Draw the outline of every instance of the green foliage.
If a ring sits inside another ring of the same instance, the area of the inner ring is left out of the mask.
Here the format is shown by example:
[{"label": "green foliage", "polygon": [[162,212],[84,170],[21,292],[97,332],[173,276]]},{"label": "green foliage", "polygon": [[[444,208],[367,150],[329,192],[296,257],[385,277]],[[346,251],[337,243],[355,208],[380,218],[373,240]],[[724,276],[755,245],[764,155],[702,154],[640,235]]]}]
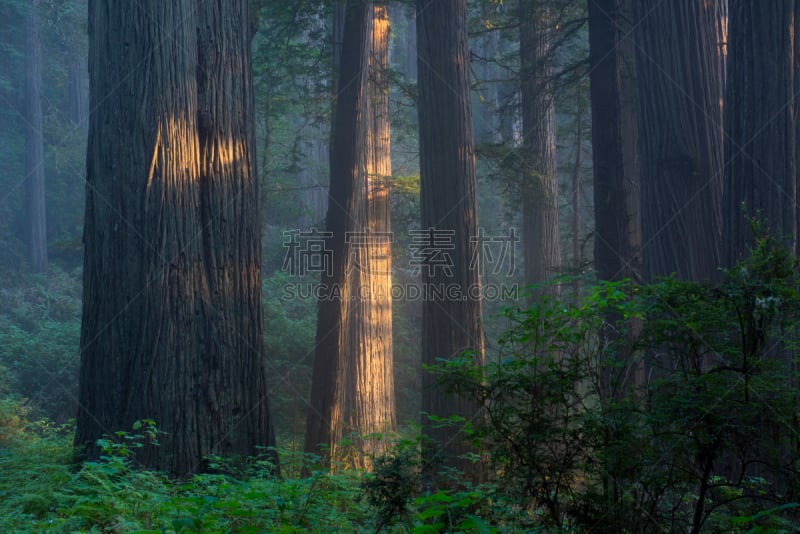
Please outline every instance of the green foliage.
[{"label": "green foliage", "polygon": [[76,471],[71,469],[71,433],[62,430],[26,430],[24,438],[0,447],[0,467],[4,475],[0,480],[0,530],[4,532],[42,531],[99,532],[239,532],[370,531],[371,511],[360,500],[357,474],[351,472],[332,476],[318,472],[307,478],[278,480],[268,477],[266,471],[253,470],[248,476],[235,477],[218,474],[197,475],[188,480],[171,480],[159,473],[135,469],[131,461],[132,450],[151,439],[155,429],[152,422],[143,421],[138,429],[103,441],[104,456],[98,461],[86,463]]},{"label": "green foliage", "polygon": [[0,289],[0,392],[27,399],[35,413],[62,422],[74,416],[77,391],[81,307],[80,298],[80,273],[65,273],[54,267],[47,273],[32,275],[20,275],[6,274],[7,289]]},{"label": "green foliage", "polygon": [[[99,460],[76,467],[72,463],[71,428],[26,423],[22,417],[15,423],[22,428],[14,439],[0,442],[0,531],[7,532],[248,532],[384,532],[496,532],[491,523],[502,523],[505,511],[492,503],[495,489],[491,486],[422,492],[418,471],[419,447],[417,442],[401,442],[393,455],[377,460],[375,473],[366,476],[354,471],[341,471],[333,475],[318,470],[307,476],[282,479],[272,478],[270,466],[253,461],[250,469],[231,474],[199,474],[185,480],[172,480],[160,473],[135,468],[134,451],[153,440],[157,433],[153,421],[141,421],[133,429],[99,441],[104,454]],[[281,449],[281,464],[293,473],[300,470],[290,464],[291,455]],[[211,458],[212,464],[227,459]],[[517,531],[512,526],[504,531]]]},{"label": "green foliage", "polygon": [[[490,482],[473,487],[450,472],[451,488],[429,488],[423,482],[419,440],[402,442],[388,455],[375,459],[372,474],[342,470],[301,475],[300,466],[314,464],[288,446],[279,451],[286,480],[273,479],[269,454],[249,459],[209,458],[211,472],[180,481],[136,468],[135,453],[140,447],[157,442],[158,432],[153,421],[139,421],[132,430],[99,440],[101,459],[73,466],[70,428],[30,420],[42,410],[7,396],[0,405],[0,531],[289,532],[334,530],[360,532],[674,531],[777,532],[797,530],[800,495],[797,479],[796,365],[793,359],[800,308],[794,259],[769,237],[758,237],[752,256],[727,272],[719,287],[668,280],[641,287],[626,281],[588,286],[581,301],[566,303],[543,299],[529,309],[508,310],[504,319],[512,326],[499,342],[500,354],[481,369],[469,357],[445,362],[433,369],[449,389],[483,404],[487,415],[467,429],[488,459],[493,472]],[[77,320],[77,296],[59,273],[34,277],[26,288],[1,294],[6,301],[2,350],[30,343],[43,319],[65,322]],[[303,344],[313,347],[313,301],[265,299],[269,354],[289,378],[304,363]],[[279,273],[265,281],[265,295],[277,295],[291,278]],[[18,366],[6,367],[5,390],[19,388]],[[287,389],[275,402],[279,413],[298,397]],[[441,424],[453,425],[456,419],[441,417]]]},{"label": "green foliage", "polygon": [[376,532],[397,522],[407,520],[410,506],[414,498],[420,493],[421,485],[421,479],[419,471],[419,456],[417,443],[405,441],[398,444],[392,454],[381,456],[375,460],[373,470],[361,483],[361,487],[364,491],[371,506],[377,510],[378,518]]},{"label": "green foliage", "polygon": [[795,345],[800,307],[794,258],[774,239],[760,234],[750,258],[725,273],[725,281],[718,287],[667,279],[649,286],[635,286],[628,282],[601,283],[587,290],[585,299],[575,304],[543,300],[528,310],[511,310],[505,315],[513,326],[501,341],[501,355],[481,369],[466,358],[444,362],[434,370],[449,389],[478,402],[486,409],[483,450],[487,451],[504,498],[527,512],[517,523],[527,528],[574,529],[597,531],[670,531],[709,528],[731,532],[749,522],[778,530],[798,520],[796,516],[798,452]]},{"label": "green foliage", "polygon": [[300,282],[298,278],[279,271],[265,279],[262,285],[265,343],[266,347],[271,406],[275,419],[275,426],[288,441],[298,440],[302,441],[310,384],[316,326],[316,300],[312,298],[286,298],[285,290],[286,286],[293,286]]}]

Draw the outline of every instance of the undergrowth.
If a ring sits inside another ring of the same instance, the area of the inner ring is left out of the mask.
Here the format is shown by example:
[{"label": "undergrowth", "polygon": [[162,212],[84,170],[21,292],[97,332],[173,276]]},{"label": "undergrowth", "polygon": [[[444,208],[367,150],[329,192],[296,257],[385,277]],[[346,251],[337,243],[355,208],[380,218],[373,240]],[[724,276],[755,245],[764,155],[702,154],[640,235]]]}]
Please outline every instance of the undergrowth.
[{"label": "undergrowth", "polygon": [[[102,440],[104,453],[99,461],[76,466],[72,461],[72,425],[55,426],[46,422],[29,423],[18,404],[8,401],[0,405],[0,532],[127,532],[150,533],[229,532],[434,532],[458,530],[473,532],[494,532],[479,515],[481,509],[489,510],[490,494],[480,489],[436,492],[428,495],[420,494],[414,480],[414,464],[406,451],[399,461],[384,461],[385,470],[370,475],[344,469],[334,474],[316,470],[306,477],[276,478],[270,475],[270,466],[256,460],[234,476],[227,474],[198,474],[184,480],[174,480],[158,472],[136,468],[134,460],[138,434],[120,433],[116,439]],[[280,451],[285,472],[300,473],[296,451]],[[403,482],[408,490],[388,510],[382,498]],[[210,466],[225,469],[222,458],[211,458]]]}]

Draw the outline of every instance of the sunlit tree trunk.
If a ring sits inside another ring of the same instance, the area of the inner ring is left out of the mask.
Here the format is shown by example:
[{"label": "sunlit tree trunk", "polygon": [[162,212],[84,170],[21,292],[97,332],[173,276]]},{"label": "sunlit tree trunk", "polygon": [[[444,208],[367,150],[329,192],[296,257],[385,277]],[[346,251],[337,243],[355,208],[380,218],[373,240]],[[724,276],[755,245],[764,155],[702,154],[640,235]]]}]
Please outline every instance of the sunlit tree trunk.
[{"label": "sunlit tree trunk", "polygon": [[134,3],[91,0],[89,6],[91,112],[87,158],[87,194],[84,237],[85,251],[79,411],[75,442],[90,459],[101,453],[95,443],[102,435],[131,430],[136,420],[153,419],[162,432],[158,445],[136,450],[136,461],[181,476],[204,469],[207,455],[250,455],[275,444],[267,399],[261,311],[259,197],[253,156],[254,137],[248,1],[176,0],[145,0]]},{"label": "sunlit tree trunk", "polygon": [[[558,182],[556,159],[555,114],[552,69],[552,39],[550,14],[547,7],[538,5],[537,0],[521,0],[520,5],[520,56],[523,141],[522,146],[523,177],[521,186],[525,274],[525,284],[537,284],[551,279],[560,267],[561,257],[559,237]],[[546,291],[554,296],[559,293],[558,286],[552,286]]]},{"label": "sunlit tree trunk", "polygon": [[724,59],[718,48],[718,26],[725,9],[723,0],[662,2],[657,4],[644,0],[635,0],[633,4],[636,24],[638,100],[641,163],[642,231],[643,270],[646,281],[676,273],[679,278],[698,281],[717,278],[720,256],[720,238],[723,155],[722,144],[722,112]]},{"label": "sunlit tree trunk", "polygon": [[797,148],[794,97],[798,88],[794,86],[795,49],[792,22],[795,9],[792,1],[756,3],[739,0],[731,0],[729,6],[728,68],[726,106],[726,159],[724,217],[725,260],[729,266],[746,256],[753,239],[746,218],[758,215],[771,231],[783,235],[788,246],[796,247],[797,215],[797,193],[796,164]]},{"label": "sunlit tree trunk", "polygon": [[46,271],[48,265],[46,223],[45,192],[45,176],[43,143],[41,98],[42,94],[42,59],[39,18],[38,14],[39,0],[30,0],[26,17],[26,69],[25,140],[26,146],[25,173],[26,213],[29,268],[34,272]]},{"label": "sunlit tree trunk", "polygon": [[[428,233],[420,249],[423,290],[450,286],[458,291],[459,295],[430,294],[423,303],[422,320],[422,362],[433,366],[440,358],[453,359],[465,354],[479,363],[484,362],[481,317],[479,244],[469,238],[478,236],[475,163],[471,116],[469,79],[469,53],[465,0],[417,0],[418,96],[422,229]],[[471,478],[480,478],[481,466],[458,458],[470,450],[468,442],[452,428],[439,428],[426,416],[423,420],[423,430],[431,439],[432,446],[427,452],[427,466],[432,470],[444,462],[467,471]],[[470,421],[482,415],[475,405],[455,395],[447,395],[431,373],[424,372],[422,383],[422,411],[440,417],[458,416]]]},{"label": "sunlit tree trunk", "polygon": [[367,469],[371,468],[371,458],[386,452],[396,426],[393,371],[391,274],[391,228],[389,194],[391,172],[388,85],[389,21],[386,6],[374,5],[371,30],[365,115],[365,136],[363,146],[363,174],[359,183],[359,199],[354,215],[356,230],[351,236],[351,252],[355,264],[350,274],[355,298],[351,302],[347,318],[346,363],[347,374],[343,378],[343,421],[333,423],[343,425],[343,433],[351,434],[352,462],[358,468]]},{"label": "sunlit tree trunk", "polygon": [[346,376],[353,371],[351,366],[353,359],[346,351],[348,331],[346,325],[353,288],[353,280],[350,274],[354,266],[352,248],[346,236],[358,229],[354,215],[361,199],[362,161],[362,147],[365,126],[364,115],[365,93],[371,13],[369,4],[360,0],[347,0],[342,41],[339,59],[334,58],[337,83],[330,160],[331,174],[326,229],[330,234],[325,249],[333,251],[330,272],[322,272],[321,287],[325,292],[318,301],[316,345],[313,366],[310,409],[308,413],[305,452],[321,454],[323,466],[330,466],[331,456],[336,457],[344,430],[342,423],[345,413]]}]

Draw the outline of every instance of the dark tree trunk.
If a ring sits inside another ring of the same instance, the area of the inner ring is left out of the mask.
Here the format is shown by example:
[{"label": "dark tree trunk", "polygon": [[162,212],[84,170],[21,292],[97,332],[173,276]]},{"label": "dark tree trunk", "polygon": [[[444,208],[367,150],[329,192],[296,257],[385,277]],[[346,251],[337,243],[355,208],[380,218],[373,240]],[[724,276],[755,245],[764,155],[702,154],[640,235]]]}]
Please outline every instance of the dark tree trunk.
[{"label": "dark tree trunk", "polygon": [[635,150],[630,142],[626,143],[626,125],[636,126],[632,103],[625,103],[625,84],[632,85],[629,78],[625,78],[622,42],[623,14],[620,0],[588,0],[590,55],[590,88],[592,119],[592,148],[594,183],[595,240],[594,265],[600,280],[614,281],[628,278],[640,280],[638,248],[639,227],[637,175],[632,163],[635,157],[626,153]]},{"label": "dark tree trunk", "polygon": [[354,294],[350,274],[353,264],[350,244],[346,239],[346,234],[357,230],[354,214],[360,199],[360,190],[364,121],[363,112],[366,82],[368,41],[371,19],[371,9],[368,3],[358,0],[348,0],[345,10],[345,18],[342,44],[337,79],[341,81],[337,88],[330,159],[331,174],[326,229],[330,234],[326,246],[327,250],[333,251],[330,272],[322,272],[321,287],[328,292],[321,295],[318,304],[316,346],[313,367],[310,409],[308,413],[305,451],[322,455],[323,465],[330,465],[331,454],[336,455],[336,449],[342,438],[344,410],[343,399],[347,385],[344,378],[349,371],[346,349],[347,333],[346,325],[350,296]]},{"label": "dark tree trunk", "polygon": [[717,279],[720,256],[721,191],[723,162],[722,139],[723,56],[719,52],[717,38],[720,19],[725,12],[722,0],[666,2],[656,5],[646,0],[634,0],[637,48],[637,68],[641,162],[642,228],[644,278],[649,281],[675,273],[683,280]]},{"label": "dark tree trunk", "polygon": [[788,246],[796,247],[797,216],[796,137],[793,97],[797,89],[794,85],[794,48],[792,23],[795,7],[792,1],[755,3],[741,0],[731,0],[729,6],[728,70],[726,104],[726,160],[724,213],[725,233],[725,261],[729,267],[746,255],[753,239],[742,206],[748,217],[759,215],[771,231],[783,236]]},{"label": "dark tree trunk", "polygon": [[[641,280],[638,172],[636,166],[636,148],[635,91],[632,72],[632,51],[625,47],[622,37],[626,29],[626,7],[622,0],[588,0],[590,58],[590,90],[592,114],[592,148],[594,183],[595,236],[594,260],[598,278],[604,281],[617,281],[628,278],[636,282]],[[611,313],[606,316],[605,327],[600,333],[602,343],[618,346],[616,357],[626,365],[611,365],[604,370],[600,393],[606,398],[616,398],[629,390],[630,386],[644,384],[644,370],[641,363],[631,361],[631,347],[639,325],[635,320],[627,321],[624,337],[616,326],[622,317]]]},{"label": "dark tree trunk", "polygon": [[[525,284],[539,284],[552,278],[560,268],[561,257],[559,235],[558,194],[558,178],[556,160],[555,115],[552,68],[552,41],[550,13],[546,7],[538,6],[537,0],[522,0],[520,4],[520,48],[523,149],[523,163],[522,204],[525,273]],[[558,295],[558,286],[548,288],[547,293]]]},{"label": "dark tree trunk", "polygon": [[41,98],[42,88],[42,55],[38,12],[39,0],[30,0],[28,7],[29,11],[26,17],[26,71],[25,136],[26,147],[25,170],[26,213],[29,268],[33,272],[41,272],[46,270],[48,265],[46,224],[44,154],[43,149],[42,114]]},{"label": "dark tree trunk", "polygon": [[247,1],[146,0],[136,3],[90,0],[89,9],[91,113],[87,157],[87,195],[84,236],[85,250],[83,317],[81,337],[80,405],[75,442],[91,457],[97,457],[96,439],[119,430],[129,431],[136,420],[153,419],[161,430],[160,445],[137,450],[137,461],[181,476],[203,469],[206,455],[250,455],[275,444],[267,399],[261,311],[259,199],[253,152],[253,105]]},{"label": "dark tree trunk", "polygon": [[[478,236],[477,227],[475,158],[472,130],[469,79],[469,54],[465,0],[417,0],[417,9],[419,121],[422,229],[430,233],[421,250],[423,290],[450,286],[460,293],[442,296],[433,293],[423,302],[422,321],[422,362],[434,366],[440,358],[453,359],[471,350],[469,357],[483,364],[483,336],[481,322],[480,276],[478,256],[477,243],[469,238]],[[476,478],[480,477],[480,467],[457,458],[470,449],[468,443],[451,428],[436,428],[426,416],[423,420],[423,432],[432,439],[433,448],[429,453],[430,466],[435,467],[441,461],[464,469]],[[444,391],[432,374],[425,372],[422,381],[422,411],[439,417],[458,416],[471,420],[482,415],[473,403]]]},{"label": "dark tree trunk", "polygon": [[[800,202],[800,186],[798,186],[798,178],[800,178],[800,99],[795,95],[793,106],[793,115],[795,140],[794,144],[795,150],[795,207],[797,224],[800,225],[800,212],[797,207]],[[793,91],[800,91],[800,33],[800,1],[795,0],[794,4],[793,29],[794,40],[793,61],[792,65],[793,71]],[[794,246],[795,255],[800,257],[800,239],[798,239],[797,232],[800,231],[800,227],[795,228]],[[800,381],[800,375],[794,372],[792,376],[798,376],[797,380]],[[797,433],[798,439],[800,442],[800,433]],[[798,424],[800,424],[800,418],[798,418]]]}]

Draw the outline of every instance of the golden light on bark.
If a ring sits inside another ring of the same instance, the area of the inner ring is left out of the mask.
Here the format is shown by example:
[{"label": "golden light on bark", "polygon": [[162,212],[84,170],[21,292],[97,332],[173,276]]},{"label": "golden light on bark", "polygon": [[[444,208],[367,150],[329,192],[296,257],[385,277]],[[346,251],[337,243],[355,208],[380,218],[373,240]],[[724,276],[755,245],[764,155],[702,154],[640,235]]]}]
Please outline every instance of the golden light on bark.
[{"label": "golden light on bark", "polygon": [[[171,166],[179,165],[177,175],[190,182],[197,182],[200,178],[201,162],[204,168],[213,170],[214,176],[223,176],[246,182],[252,181],[253,173],[236,172],[239,167],[250,158],[248,144],[245,139],[216,135],[200,150],[201,136],[194,122],[181,117],[169,117],[159,124],[153,144],[146,187],[150,188],[158,177],[164,175],[164,170]],[[175,140],[185,140],[180,146],[175,146]]]}]

